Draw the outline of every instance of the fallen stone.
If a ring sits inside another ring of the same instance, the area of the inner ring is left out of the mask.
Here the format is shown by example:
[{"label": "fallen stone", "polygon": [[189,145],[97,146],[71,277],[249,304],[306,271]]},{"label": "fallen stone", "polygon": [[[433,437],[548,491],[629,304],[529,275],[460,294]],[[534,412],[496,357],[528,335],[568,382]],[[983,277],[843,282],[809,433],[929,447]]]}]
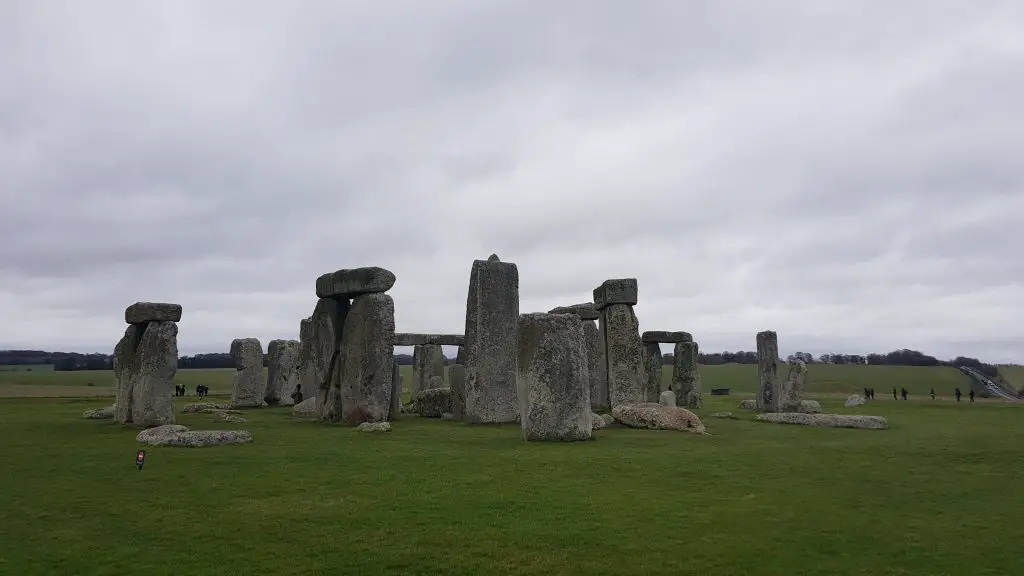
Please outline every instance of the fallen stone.
[{"label": "fallen stone", "polygon": [[250,432],[243,430],[215,430],[189,431],[186,427],[178,425],[166,425],[144,430],[137,435],[137,442],[157,446],[202,447],[214,445],[247,443],[253,440]]},{"label": "fallen stone", "polygon": [[621,405],[613,408],[612,413],[615,420],[627,426],[635,428],[684,431],[697,434],[702,434],[706,433],[704,426],[698,417],[690,411],[680,407],[672,406],[664,406],[652,403],[643,403],[634,405]]},{"label": "fallen stone", "polygon": [[209,414],[240,414],[244,413],[240,410],[232,409],[221,409],[208,408],[197,411],[200,413]]},{"label": "fallen stone", "polygon": [[646,399],[645,391],[647,379],[643,358],[643,350],[638,329],[638,321],[631,306],[623,304],[612,304],[601,311],[600,326],[607,365],[607,383],[610,407],[645,403]]},{"label": "fallen stone", "polygon": [[608,427],[608,423],[603,419],[601,415],[595,413],[591,413],[591,424],[592,430],[596,430],[603,429]]},{"label": "fallen stone", "polygon": [[589,390],[590,386],[583,329],[578,316],[569,314],[551,314],[536,313],[521,315],[519,321],[518,396],[521,408],[521,428],[526,441],[576,441],[590,439],[592,430]]},{"label": "fallen stone", "polygon": [[627,279],[610,279],[605,281],[597,288],[593,292],[593,299],[595,307],[598,311],[615,304],[620,304],[632,306],[637,304],[638,300],[638,284],[635,278]]},{"label": "fallen stone", "polygon": [[647,331],[642,333],[641,338],[642,342],[647,343],[669,343],[692,342],[693,340],[691,333],[680,331],[675,332],[665,331]]},{"label": "fallen stone", "polygon": [[702,385],[698,366],[699,352],[698,343],[691,341],[684,341],[675,344],[674,350],[673,367],[671,386],[676,395],[677,404],[692,409],[702,408]]},{"label": "fallen stone", "polygon": [[191,403],[185,405],[182,410],[182,413],[202,413],[208,411],[221,411],[230,409],[230,405],[221,403]]},{"label": "fallen stone", "polygon": [[659,399],[658,403],[663,406],[677,406],[675,393],[670,390],[668,390],[661,393]]},{"label": "fallen stone", "polygon": [[125,320],[127,324],[146,324],[153,321],[162,322],[179,322],[182,316],[182,307],[180,304],[164,303],[142,302],[137,302],[129,306],[125,311]]},{"label": "fallen stone", "polygon": [[463,346],[466,338],[462,335],[448,334],[429,334],[407,333],[395,333],[395,346],[437,345],[442,346]]},{"label": "fallen stone", "polygon": [[90,419],[110,419],[114,418],[114,412],[115,406],[112,405],[107,407],[87,410],[83,412],[83,418]]},{"label": "fallen stone", "polygon": [[451,412],[455,420],[463,420],[465,411],[465,401],[466,371],[464,366],[456,364],[449,366],[449,378],[451,394]]},{"label": "fallen stone", "polygon": [[745,410],[753,411],[757,410],[757,401],[753,399],[746,399],[740,401],[739,406],[740,409]]},{"label": "fallen stone", "polygon": [[601,415],[601,417],[604,421],[609,426],[615,422],[613,415],[608,413],[606,413]]},{"label": "fallen stone", "polygon": [[881,430],[889,428],[886,419],[878,416],[830,414],[777,413],[760,414],[755,418],[759,421],[782,424],[790,424],[817,427],[852,428]]},{"label": "fallen stone", "polygon": [[230,353],[234,361],[236,369],[234,374],[233,389],[230,403],[233,408],[246,407],[259,407],[266,406],[263,397],[266,386],[263,364],[263,351],[260,341],[254,338],[233,339],[230,349]]},{"label": "fallen stone", "polygon": [[175,423],[173,400],[174,379],[177,369],[178,356],[177,339],[178,327],[174,321],[153,321],[144,326],[132,359],[131,385],[132,389],[132,422],[135,426],[150,427]]},{"label": "fallen stone", "polygon": [[353,269],[344,269],[322,275],[316,280],[316,295],[320,298],[352,298],[366,294],[375,293],[383,293],[392,288],[396,281],[396,276],[391,271],[378,267],[364,267]]},{"label": "fallen stone", "polygon": [[224,412],[218,412],[214,414],[213,421],[223,423],[246,423],[247,419],[241,416]]},{"label": "fallen stone", "polygon": [[865,404],[865,400],[860,394],[854,394],[849,396],[845,403],[846,408],[860,406]]},{"label": "fallen stone", "polygon": [[293,396],[299,388],[299,372],[297,367],[299,352],[299,342],[295,340],[285,340],[275,339],[268,342],[267,385],[263,400],[269,405],[291,405],[295,402]]},{"label": "fallen stone", "polygon": [[415,407],[420,416],[428,418],[440,418],[445,412],[451,412],[450,408],[451,404],[451,392],[449,388],[429,388],[419,392],[416,397]]},{"label": "fallen stone", "polygon": [[354,299],[346,317],[342,333],[340,352],[343,362],[339,362],[331,382],[331,386],[322,416],[325,421],[339,421],[344,424],[355,425],[365,422],[386,422],[390,410],[393,381],[394,302],[390,295],[379,293],[366,293]]},{"label": "fallen stone", "polygon": [[293,416],[303,418],[319,418],[319,411],[317,407],[317,400],[315,396],[304,400],[294,405],[292,411]]},{"label": "fallen stone", "polygon": [[819,402],[812,400],[802,400],[797,403],[794,411],[799,413],[814,414],[822,413],[822,408]]},{"label": "fallen stone", "polygon": [[564,306],[554,308],[549,311],[550,314],[573,314],[577,316],[582,320],[598,320],[599,314],[593,303],[583,303]]},{"label": "fallen stone", "polygon": [[411,392],[413,396],[423,389],[442,386],[433,386],[429,384],[434,377],[443,378],[445,370],[445,359],[441,346],[434,344],[423,344],[414,346]]},{"label": "fallen stone", "polygon": [[441,419],[443,420],[450,421],[455,421],[456,419],[453,413],[449,412],[446,412],[441,415]]},{"label": "fallen stone", "polygon": [[730,412],[717,412],[712,414],[711,413],[711,417],[717,418],[728,419],[738,419]]},{"label": "fallen stone", "polygon": [[519,302],[519,274],[515,264],[501,262],[496,259],[487,261],[473,260],[467,296],[464,361],[467,370],[464,419],[471,423],[492,423],[515,422],[519,420],[519,406],[517,381]]},{"label": "fallen stone", "polygon": [[658,403],[661,390],[663,366],[663,359],[660,345],[656,343],[643,344],[643,360],[646,379],[645,382],[645,401],[651,403]]},{"label": "fallen stone", "polygon": [[377,432],[390,432],[392,428],[390,423],[385,421],[380,422],[363,422],[357,426],[356,430],[360,432],[372,433]]},{"label": "fallen stone", "polygon": [[782,408],[781,400],[781,387],[778,374],[778,345],[777,334],[773,331],[762,331],[757,334],[756,338],[759,380],[756,401],[758,410],[762,412],[780,412]]}]

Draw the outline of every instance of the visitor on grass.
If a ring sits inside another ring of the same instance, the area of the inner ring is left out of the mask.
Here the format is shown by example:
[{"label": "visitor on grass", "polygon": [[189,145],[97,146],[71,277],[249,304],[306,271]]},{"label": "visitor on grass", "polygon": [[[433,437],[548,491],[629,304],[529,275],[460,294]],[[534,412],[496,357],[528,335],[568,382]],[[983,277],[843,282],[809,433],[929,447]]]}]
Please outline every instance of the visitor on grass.
[{"label": "visitor on grass", "polygon": [[898,399],[897,394],[897,390],[895,386],[893,386],[892,392],[894,400],[896,400]]},{"label": "visitor on grass", "polygon": [[957,388],[955,388],[955,393],[956,401],[959,402],[961,401],[961,395],[962,395],[960,390],[957,386]]},{"label": "visitor on grass", "polygon": [[906,401],[907,400],[908,392],[906,388],[901,388],[901,396],[904,401]]},{"label": "visitor on grass", "polygon": [[930,395],[932,400],[935,400],[935,392],[933,387],[930,391]]},{"label": "visitor on grass", "polygon": [[973,389],[971,389],[968,394],[970,403],[975,401],[975,393]]}]

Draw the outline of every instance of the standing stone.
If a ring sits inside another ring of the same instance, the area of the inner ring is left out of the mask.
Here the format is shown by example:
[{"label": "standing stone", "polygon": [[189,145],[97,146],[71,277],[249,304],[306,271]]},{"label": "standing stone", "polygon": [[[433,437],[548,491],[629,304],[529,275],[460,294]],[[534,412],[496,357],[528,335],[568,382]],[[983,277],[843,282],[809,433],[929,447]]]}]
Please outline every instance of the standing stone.
[{"label": "standing stone", "polygon": [[343,325],[350,306],[348,299],[320,298],[317,303],[311,317],[312,327],[312,341],[310,349],[311,375],[316,387],[317,410],[322,412],[325,406],[330,382],[338,360],[338,353]]},{"label": "standing stone", "polygon": [[588,357],[588,368],[590,383],[591,409],[596,410],[607,410],[610,406],[608,397],[607,362],[601,333],[595,321],[591,320],[583,320],[582,324]]},{"label": "standing stone", "polygon": [[671,390],[666,390],[659,395],[659,404],[663,406],[669,406],[673,407],[677,406],[677,402],[675,393]]},{"label": "standing stone", "polygon": [[298,388],[299,371],[297,367],[300,343],[295,340],[272,340],[268,345],[268,380],[264,400],[269,404],[291,405],[295,403],[293,396]]},{"label": "standing stone", "polygon": [[458,364],[454,364],[449,367],[449,386],[451,390],[451,411],[454,420],[460,420],[464,419],[465,407],[466,371],[464,366]]},{"label": "standing stone", "polygon": [[297,365],[297,377],[298,387],[293,396],[293,400],[296,404],[316,397],[317,383],[312,358],[313,336],[313,325],[311,317],[300,321],[298,357],[296,361]]},{"label": "standing stone", "polygon": [[644,361],[646,377],[646,389],[645,394],[646,402],[651,403],[657,403],[661,392],[662,372],[662,356],[660,344],[651,342],[644,344]]},{"label": "standing stone", "polygon": [[690,408],[702,408],[702,388],[698,364],[699,349],[697,342],[687,341],[675,343],[674,354],[674,360],[671,389],[675,394],[678,405]]},{"label": "standing stone", "polygon": [[631,305],[625,304],[613,304],[601,309],[600,326],[607,365],[607,374],[609,398],[611,407],[644,403],[646,399],[645,393],[647,378],[643,363],[643,350],[639,332],[639,325]]},{"label": "standing stone", "polygon": [[790,363],[786,381],[782,383],[781,398],[782,412],[802,412],[801,408],[802,395],[805,385],[807,371],[807,367],[805,362],[799,360],[794,363]]},{"label": "standing stone", "polygon": [[519,384],[518,396],[520,404],[521,422],[524,438],[529,441],[574,441],[591,439],[592,427],[589,392],[590,386],[582,324],[577,317],[570,315],[536,313],[522,315],[519,320],[518,362]]},{"label": "standing stone", "polygon": [[464,366],[464,346],[458,346],[457,351],[456,359],[455,363]]},{"label": "standing stone", "polygon": [[443,380],[445,367],[445,360],[442,347],[436,344],[425,344],[414,346],[413,380],[411,390],[413,397],[420,391],[428,388],[428,383],[435,375]]},{"label": "standing stone", "polygon": [[759,378],[757,395],[756,399],[758,412],[780,412],[782,407],[780,400],[780,385],[778,377],[778,347],[777,334],[773,331],[762,331],[757,334],[756,339]]},{"label": "standing stone", "polygon": [[263,367],[263,352],[261,344],[257,338],[234,339],[231,344],[230,352],[235,364],[235,371],[231,403],[232,407],[260,407],[264,406],[263,396],[266,386]]},{"label": "standing stone", "polygon": [[137,426],[152,427],[175,423],[173,401],[174,377],[176,373],[178,357],[177,338],[178,328],[174,321],[151,321],[143,330],[134,355],[131,387],[133,396],[132,409],[132,422]]},{"label": "standing stone", "polygon": [[366,422],[383,422],[387,420],[391,405],[391,395],[393,386],[394,304],[392,297],[382,293],[369,293],[356,296],[346,316],[342,332],[339,359],[336,364],[322,418],[327,421],[339,421],[344,424],[357,425]]},{"label": "standing stone", "polygon": [[514,422],[519,419],[519,404],[517,390],[517,355],[519,308],[519,276],[516,264],[500,262],[495,254],[486,261],[475,260],[472,266],[467,299],[464,360],[467,371],[464,418],[470,423],[493,423]]},{"label": "standing stone", "polygon": [[393,362],[392,377],[392,388],[390,406],[388,421],[394,421],[398,419],[401,412],[401,399],[403,391],[400,367],[398,364]]},{"label": "standing stone", "polygon": [[132,423],[133,404],[134,400],[132,375],[136,370],[133,362],[138,342],[138,332],[139,326],[129,325],[122,338],[115,347],[112,364],[115,380],[115,396],[114,421],[124,424]]}]

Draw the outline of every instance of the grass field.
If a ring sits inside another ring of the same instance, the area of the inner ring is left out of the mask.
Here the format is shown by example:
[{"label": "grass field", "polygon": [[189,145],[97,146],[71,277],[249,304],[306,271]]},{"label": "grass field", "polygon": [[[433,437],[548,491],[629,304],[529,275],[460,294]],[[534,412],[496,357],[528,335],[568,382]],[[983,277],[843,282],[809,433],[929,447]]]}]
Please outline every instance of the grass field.
[{"label": "grass field", "polygon": [[998,369],[1000,375],[1012,386],[1019,391],[1024,391],[1024,366],[999,366]]},{"label": "grass field", "polygon": [[[621,429],[600,430],[595,441],[575,444],[524,443],[516,426],[480,426],[405,417],[387,435],[365,435],[348,428],[292,420],[288,407],[247,411],[254,444],[200,449],[150,448],[144,471],[134,470],[135,432],[112,423],[80,419],[81,410],[108,404],[110,399],[4,399],[0,409],[0,574],[152,575],[313,574],[453,574],[890,575],[1007,575],[1024,573],[1018,538],[1024,503],[1017,495],[1024,458],[1024,408],[1012,404],[882,400],[856,410],[888,417],[890,431],[812,429],[762,424],[735,410],[736,398],[710,397],[701,413],[711,436]],[[178,422],[194,428],[239,427],[212,423],[209,415],[179,415]],[[709,412],[732,409],[740,420],[713,419]],[[825,400],[828,411],[845,412],[841,400]]]}]

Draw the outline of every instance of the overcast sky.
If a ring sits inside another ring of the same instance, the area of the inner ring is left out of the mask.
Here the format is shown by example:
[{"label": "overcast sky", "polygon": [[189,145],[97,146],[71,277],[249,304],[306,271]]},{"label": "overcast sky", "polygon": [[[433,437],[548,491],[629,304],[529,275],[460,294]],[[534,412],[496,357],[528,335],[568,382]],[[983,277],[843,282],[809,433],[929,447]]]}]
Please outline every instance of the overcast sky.
[{"label": "overcast sky", "polygon": [[753,349],[757,330],[778,330],[783,356],[794,351],[863,353],[908,347],[946,358],[962,353],[991,361],[1024,361],[1024,262],[1020,253],[1024,195],[1024,2],[1009,0],[868,2],[635,0],[150,1],[4,0],[0,13],[0,347],[110,352],[124,329],[123,308],[138,300],[181,302],[180,353],[226,351],[233,337],[297,338],[299,321],[315,307],[314,278],[334,269],[378,265],[394,271],[398,331],[462,333],[471,261],[493,253],[518,265],[522,313],[591,300],[592,289],[608,278],[638,278],[640,330],[690,330],[705,351]]}]

